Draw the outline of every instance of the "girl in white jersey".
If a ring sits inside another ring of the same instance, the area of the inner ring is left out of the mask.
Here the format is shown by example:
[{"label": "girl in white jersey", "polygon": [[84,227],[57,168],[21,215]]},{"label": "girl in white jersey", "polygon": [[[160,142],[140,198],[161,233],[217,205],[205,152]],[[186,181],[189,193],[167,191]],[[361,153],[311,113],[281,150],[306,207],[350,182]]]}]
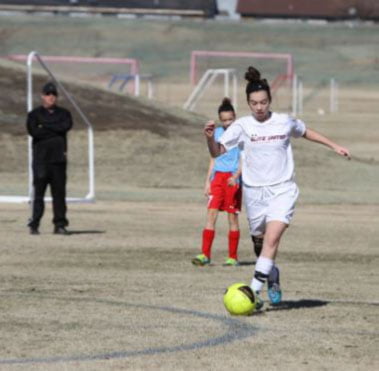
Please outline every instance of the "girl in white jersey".
[{"label": "girl in white jersey", "polygon": [[[214,139],[214,122],[208,122],[205,126],[204,131],[210,153],[214,158],[237,146],[241,147],[243,192],[250,230],[258,257],[251,285],[252,290],[257,294],[258,300],[257,308],[262,307],[263,303],[259,295],[274,266],[274,262],[282,235],[290,223],[294,212],[294,207],[299,193],[294,178],[294,163],[290,138],[302,138],[325,145],[340,155],[350,158],[348,149],[340,146],[324,136],[306,127],[301,120],[295,119],[286,114],[281,114],[270,111],[271,97],[270,88],[266,79],[261,79],[260,72],[253,67],[249,67],[245,75],[247,81],[246,92],[247,102],[253,114],[236,120],[217,142]],[[280,302],[281,298],[280,287],[274,287],[269,296],[271,302],[275,304]]]}]

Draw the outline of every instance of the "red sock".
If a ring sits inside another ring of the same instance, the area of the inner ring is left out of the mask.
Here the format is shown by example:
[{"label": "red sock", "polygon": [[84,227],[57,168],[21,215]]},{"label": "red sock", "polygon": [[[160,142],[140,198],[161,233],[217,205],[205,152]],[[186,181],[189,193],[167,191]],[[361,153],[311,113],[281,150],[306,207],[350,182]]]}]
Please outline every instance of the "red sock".
[{"label": "red sock", "polygon": [[229,257],[237,260],[237,252],[240,236],[240,231],[238,230],[236,231],[229,231],[228,239],[229,243]]},{"label": "red sock", "polygon": [[210,258],[211,254],[211,249],[213,241],[215,234],[215,230],[205,229],[203,230],[202,239],[202,253],[209,258]]}]

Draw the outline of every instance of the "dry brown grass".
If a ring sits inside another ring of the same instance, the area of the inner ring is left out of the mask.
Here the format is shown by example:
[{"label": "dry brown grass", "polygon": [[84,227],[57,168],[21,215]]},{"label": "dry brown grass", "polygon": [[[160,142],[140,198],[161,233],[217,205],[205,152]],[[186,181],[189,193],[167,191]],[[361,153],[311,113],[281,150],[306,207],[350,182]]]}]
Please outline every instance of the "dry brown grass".
[{"label": "dry brown grass", "polygon": [[[25,225],[30,211],[26,205],[0,205],[1,225],[0,322],[2,328],[0,370],[93,370],[152,369],[173,370],[251,368],[251,363],[269,370],[298,369],[375,370],[379,364],[376,352],[378,335],[377,319],[379,300],[377,293],[378,195],[376,187],[378,176],[377,130],[373,114],[309,116],[305,118],[312,126],[351,148],[353,153],[353,161],[347,161],[320,147],[302,140],[295,141],[298,181],[302,192],[294,222],[285,237],[277,260],[281,267],[285,301],[280,308],[267,307],[262,314],[230,322],[221,301],[224,290],[231,283],[251,280],[254,258],[245,218],[241,216],[242,239],[240,246],[240,259],[245,265],[230,269],[221,266],[226,254],[226,221],[223,215],[219,219],[213,257],[215,265],[201,270],[192,266],[189,261],[199,250],[200,234],[205,218],[205,203],[201,191],[208,157],[199,125],[186,127],[186,135],[179,129],[166,137],[144,131],[109,130],[96,133],[97,203],[90,205],[69,205],[69,215],[73,235],[64,238],[52,235],[50,206],[41,226],[41,236],[29,236]],[[77,161],[85,134],[81,131],[70,134],[71,161],[69,189],[83,191],[82,181],[83,161]],[[7,180],[9,186],[17,186],[22,178],[15,170]],[[16,154],[22,153],[22,137],[11,137]],[[9,135],[2,140],[9,145]]]},{"label": "dry brown grass", "polygon": [[[27,236],[24,225],[28,210],[19,205],[0,205],[3,225],[7,229],[2,234],[1,259],[1,293],[2,353],[0,361],[31,359],[25,366],[0,363],[1,370],[28,369],[44,370],[159,369],[250,369],[251,361],[269,369],[376,369],[379,360],[376,354],[378,331],[376,319],[379,301],[375,291],[378,282],[376,273],[378,261],[377,246],[379,242],[375,226],[378,222],[378,206],[299,206],[294,224],[288,231],[278,258],[281,267],[285,303],[279,308],[267,308],[262,314],[239,319],[239,323],[229,323],[222,302],[223,291],[230,283],[250,280],[254,260],[245,221],[241,218],[243,235],[240,247],[240,260],[247,264],[237,268],[226,268],[221,266],[226,252],[226,227],[224,218],[220,219],[218,233],[214,249],[214,266],[201,269],[191,266],[190,259],[198,250],[205,205],[176,202],[125,202],[107,201],[89,205],[71,205],[70,212],[73,235],[68,237],[53,236],[47,222],[50,212],[46,217],[41,236]],[[225,335],[229,335],[214,348],[211,341]],[[90,359],[97,356],[111,359],[105,360]],[[185,311],[167,311],[166,307]],[[195,346],[186,351],[185,346]]]},{"label": "dry brown grass", "polygon": [[[90,110],[101,103],[112,113],[112,103],[117,102],[117,119],[106,129],[103,115],[97,116],[99,126],[95,133],[97,203],[69,206],[72,236],[62,237],[52,235],[50,205],[43,220],[40,236],[28,236],[26,226],[29,210],[27,205],[0,204],[0,330],[0,370],[117,370],[132,369],[191,370],[195,369],[218,370],[261,368],[267,370],[375,370],[379,368],[378,345],[378,244],[379,200],[377,186],[379,179],[379,132],[377,128],[378,92],[362,87],[354,89],[341,89],[340,114],[317,115],[317,108],[327,106],[327,92],[322,92],[308,105],[304,119],[309,126],[324,133],[352,150],[353,158],[347,161],[316,145],[299,139],[294,142],[298,178],[301,194],[295,218],[284,239],[278,257],[284,291],[284,304],[278,308],[266,307],[262,314],[234,319],[227,315],[222,303],[223,292],[230,283],[251,280],[254,258],[245,217],[241,215],[242,238],[239,253],[243,265],[234,269],[221,266],[226,254],[226,219],[220,215],[214,247],[213,266],[199,269],[191,265],[190,260],[199,250],[201,229],[205,220],[205,202],[201,192],[209,156],[201,132],[201,120],[176,111],[157,111],[155,107],[93,91],[92,99],[85,100]],[[13,97],[3,93],[2,123],[9,126],[0,133],[1,163],[1,193],[26,193],[26,144],[22,126],[16,129],[10,126],[23,118],[23,104],[19,94]],[[76,195],[85,191],[85,136],[82,130],[74,130],[70,135],[69,191]],[[127,104],[142,112],[141,126],[129,115],[125,126],[120,117]],[[168,98],[179,102],[189,93],[181,82],[174,95],[167,91]],[[0,78],[3,84],[15,82],[23,89],[24,80],[4,74]],[[204,102],[204,112],[212,118],[215,105]],[[26,27],[12,38],[20,45]],[[157,113],[159,117],[158,127],[153,127]],[[9,43],[4,49],[14,51]],[[78,89],[84,96],[88,91]]]}]

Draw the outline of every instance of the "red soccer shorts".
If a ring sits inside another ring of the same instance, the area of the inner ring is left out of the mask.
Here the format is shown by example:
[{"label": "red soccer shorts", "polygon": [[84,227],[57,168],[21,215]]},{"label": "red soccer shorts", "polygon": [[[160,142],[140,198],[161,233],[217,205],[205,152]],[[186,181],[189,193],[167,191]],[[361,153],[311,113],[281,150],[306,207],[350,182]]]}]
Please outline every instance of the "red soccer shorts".
[{"label": "red soccer shorts", "polygon": [[241,205],[242,195],[240,184],[233,186],[228,185],[228,180],[233,174],[230,172],[216,172],[211,182],[211,186],[208,204],[208,209],[217,209],[221,211],[225,211],[229,213],[239,213],[241,209]]}]

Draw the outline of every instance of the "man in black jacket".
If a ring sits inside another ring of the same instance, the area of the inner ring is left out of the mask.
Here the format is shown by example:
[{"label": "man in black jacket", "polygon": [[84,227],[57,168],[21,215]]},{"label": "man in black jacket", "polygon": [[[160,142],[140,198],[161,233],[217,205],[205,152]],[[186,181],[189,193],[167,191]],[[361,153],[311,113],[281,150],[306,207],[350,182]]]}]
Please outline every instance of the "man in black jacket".
[{"label": "man in black jacket", "polygon": [[54,234],[67,235],[70,233],[65,229],[69,222],[66,218],[66,178],[67,156],[67,132],[71,129],[73,124],[71,114],[69,111],[56,105],[58,94],[56,86],[50,82],[45,85],[42,90],[42,105],[36,108],[27,115],[27,131],[32,138],[33,158],[32,164],[34,192],[32,217],[29,222],[30,233],[34,235],[39,235],[39,224],[44,212],[44,198],[47,186],[50,185],[51,193],[52,197]]}]

